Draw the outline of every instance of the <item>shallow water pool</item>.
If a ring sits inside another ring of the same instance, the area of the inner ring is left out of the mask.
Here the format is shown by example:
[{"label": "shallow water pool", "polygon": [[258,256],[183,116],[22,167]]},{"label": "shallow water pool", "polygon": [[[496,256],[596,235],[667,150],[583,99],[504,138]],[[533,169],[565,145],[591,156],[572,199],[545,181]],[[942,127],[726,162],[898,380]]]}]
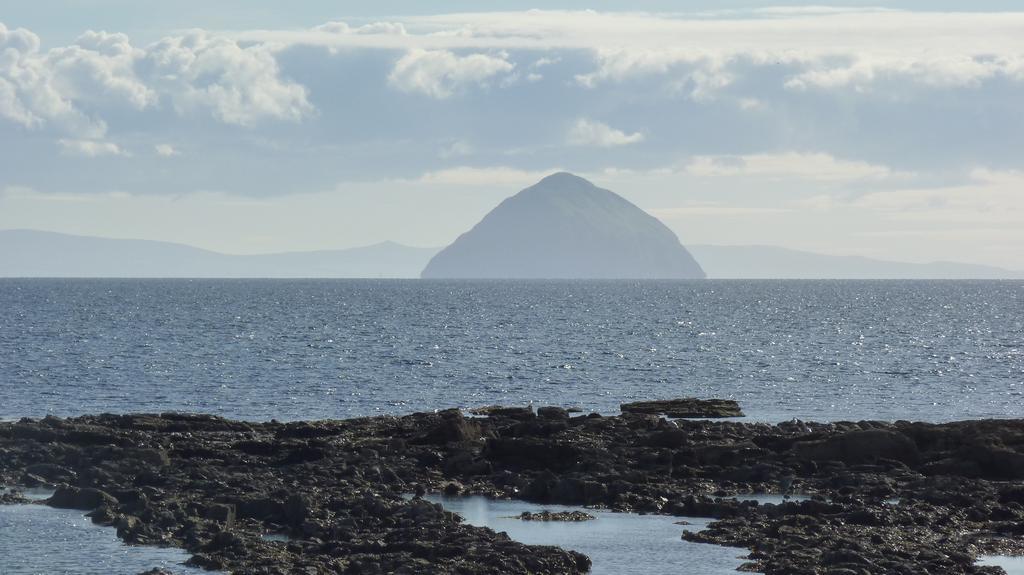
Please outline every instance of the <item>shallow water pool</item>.
[{"label": "shallow water pool", "polygon": [[1003,568],[1007,575],[1024,575],[1024,557],[1000,556],[982,556],[976,564],[984,566],[998,566]]},{"label": "shallow water pool", "polygon": [[731,496],[723,497],[723,499],[733,499],[739,501],[755,501],[760,505],[768,504],[777,505],[789,502],[795,503],[810,500],[811,496],[800,494],[792,494],[788,495],[769,493],[757,493],[755,494],[739,494]]},{"label": "shallow water pool", "polygon": [[114,528],[95,525],[78,510],[55,509],[42,505],[24,504],[20,505],[0,505],[0,573],[7,575],[130,575],[158,567],[176,574],[197,575],[210,572],[183,566],[190,554],[181,549],[126,545],[118,539]]},{"label": "shallow water pool", "polygon": [[[651,573],[679,572],[682,565],[690,575],[735,575],[737,567],[744,562],[740,557],[748,553],[743,549],[688,542],[681,539],[683,530],[702,530],[711,519],[623,513],[557,505],[541,505],[512,500],[492,500],[481,496],[453,497],[430,495],[424,499],[444,505],[445,509],[459,514],[470,524],[505,532],[513,539],[527,544],[554,545],[586,554],[593,562],[592,574]],[[545,511],[584,511],[596,517],[593,521],[571,522],[524,521],[514,518],[525,511]],[[686,521],[690,525],[679,525],[679,521]]]}]

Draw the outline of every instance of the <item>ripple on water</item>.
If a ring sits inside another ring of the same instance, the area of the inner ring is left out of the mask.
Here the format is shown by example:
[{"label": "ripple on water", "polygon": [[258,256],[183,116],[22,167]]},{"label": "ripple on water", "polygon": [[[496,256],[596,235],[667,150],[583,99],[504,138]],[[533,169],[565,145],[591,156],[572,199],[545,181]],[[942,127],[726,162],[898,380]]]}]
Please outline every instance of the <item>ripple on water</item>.
[{"label": "ripple on water", "polygon": [[686,396],[735,398],[751,419],[776,422],[794,418],[819,420],[906,419],[933,421],[1024,415],[1020,402],[1024,331],[1020,316],[1024,282],[720,281],[639,282],[567,281],[426,282],[391,280],[94,280],[0,279],[1,418],[105,412],[204,411],[239,419],[319,419],[494,404],[577,405],[590,412],[613,413],[628,400]]}]

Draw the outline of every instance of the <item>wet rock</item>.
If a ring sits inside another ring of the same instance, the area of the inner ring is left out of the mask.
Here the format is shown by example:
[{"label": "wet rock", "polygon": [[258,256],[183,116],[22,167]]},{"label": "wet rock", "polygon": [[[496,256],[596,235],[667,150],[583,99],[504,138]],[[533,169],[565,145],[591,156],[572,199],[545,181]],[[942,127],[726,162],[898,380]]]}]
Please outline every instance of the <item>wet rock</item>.
[{"label": "wet rock", "polygon": [[679,398],[679,399],[644,401],[620,404],[620,408],[623,413],[640,413],[660,415],[675,418],[712,418],[743,417],[744,415],[736,401],[723,399],[715,399]]},{"label": "wet rock", "polygon": [[21,491],[17,490],[7,491],[9,490],[0,489],[0,505],[12,505],[29,503],[29,499],[25,498]]},{"label": "wet rock", "polygon": [[241,518],[257,519],[258,520],[272,522],[283,522],[285,515],[283,502],[266,497],[252,497],[238,500],[235,504],[237,516]]},{"label": "wet rock", "polygon": [[650,434],[644,439],[644,444],[653,447],[676,448],[686,447],[689,442],[689,436],[688,432],[678,429],[669,429]]},{"label": "wet rock", "polygon": [[1019,480],[1024,479],[1024,454],[1002,446],[991,445],[973,447],[960,454],[963,459],[973,462],[978,466],[981,476],[998,480]]},{"label": "wet rock", "polygon": [[866,463],[885,458],[909,464],[917,463],[920,457],[917,446],[910,438],[896,431],[878,429],[872,430],[854,431],[843,433],[836,436],[814,441],[804,441],[793,444],[791,451],[797,458],[818,461],[841,461],[848,464]]},{"label": "wet rock", "polygon": [[577,446],[572,444],[553,441],[546,441],[530,438],[495,438],[487,441],[484,453],[489,459],[502,461],[515,466],[526,468],[559,470],[572,467],[581,461],[583,454]]},{"label": "wet rock", "polygon": [[135,459],[151,467],[160,468],[170,464],[169,454],[165,450],[157,449],[141,448],[143,449],[126,449],[123,456],[127,459]]},{"label": "wet rock", "polygon": [[474,415],[481,415],[493,417],[504,417],[522,420],[534,418],[537,414],[534,413],[532,406],[523,407],[492,405],[470,409],[469,412]]},{"label": "wet rock", "polygon": [[310,514],[310,502],[308,498],[300,494],[292,494],[286,501],[283,507],[284,518],[292,525],[296,526],[300,525],[307,520]]},{"label": "wet rock", "polygon": [[218,522],[224,525],[225,529],[233,526],[236,518],[236,506],[232,504],[215,503],[207,506],[204,511],[204,517]]},{"label": "wet rock", "polygon": [[131,534],[138,529],[140,523],[138,517],[128,516],[120,516],[114,523],[119,537],[126,540],[130,540]]},{"label": "wet rock", "polygon": [[37,463],[29,465],[24,468],[25,473],[42,479],[44,483],[73,483],[77,478],[77,474],[66,467],[60,465],[49,463]]},{"label": "wet rock", "polygon": [[561,407],[553,406],[545,406],[537,408],[537,415],[539,418],[553,420],[567,420],[570,416],[569,411]]},{"label": "wet rock", "polygon": [[565,522],[577,522],[595,520],[594,516],[584,512],[578,511],[568,511],[554,512],[547,510],[543,510],[539,512],[533,512],[525,511],[516,517],[522,521]]},{"label": "wet rock", "polygon": [[281,466],[292,465],[320,461],[327,457],[327,451],[323,448],[318,446],[302,445],[289,449],[285,455],[274,464]]},{"label": "wet rock", "polygon": [[31,488],[45,486],[50,483],[44,478],[27,472],[22,474],[19,481],[20,485]]},{"label": "wet rock", "polygon": [[465,418],[459,410],[451,409],[440,412],[429,419],[428,430],[417,435],[414,440],[417,444],[441,444],[479,441],[484,437],[479,422]]},{"label": "wet rock", "polygon": [[80,488],[62,485],[55,492],[46,502],[50,507],[85,510],[92,510],[105,505],[110,506],[115,506],[119,503],[113,496],[99,489],[93,488]]},{"label": "wet rock", "polygon": [[464,489],[464,485],[454,481],[446,483],[442,489],[442,491],[445,495],[450,497],[459,495]]}]

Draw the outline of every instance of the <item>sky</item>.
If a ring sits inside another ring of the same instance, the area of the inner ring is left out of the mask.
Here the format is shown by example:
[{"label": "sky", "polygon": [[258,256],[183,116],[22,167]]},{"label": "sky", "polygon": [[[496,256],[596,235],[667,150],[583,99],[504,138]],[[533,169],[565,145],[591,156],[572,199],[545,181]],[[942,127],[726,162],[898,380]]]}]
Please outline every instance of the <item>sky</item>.
[{"label": "sky", "polygon": [[389,240],[417,246],[446,246],[503,199],[554,171],[572,171],[622,195],[666,223],[685,244],[764,244],[827,253],[919,262],[949,260],[1024,269],[1024,9],[1011,2],[846,2],[829,5],[768,2],[568,1],[527,6],[519,2],[274,2],[267,0],[157,3],[134,0],[0,1],[0,229],[30,228],[85,235],[174,241],[234,254],[354,247]]}]

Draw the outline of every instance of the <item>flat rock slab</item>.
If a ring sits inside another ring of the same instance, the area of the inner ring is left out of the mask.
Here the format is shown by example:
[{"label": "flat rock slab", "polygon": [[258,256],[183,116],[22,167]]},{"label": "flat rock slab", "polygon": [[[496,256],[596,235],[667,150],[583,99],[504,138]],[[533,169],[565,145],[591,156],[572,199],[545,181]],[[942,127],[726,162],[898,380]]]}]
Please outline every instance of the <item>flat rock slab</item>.
[{"label": "flat rock slab", "polygon": [[523,521],[546,521],[569,522],[577,522],[595,520],[594,516],[581,511],[570,511],[554,512],[546,510],[538,512],[532,512],[526,511],[520,514],[517,518]]},{"label": "flat rock slab", "polygon": [[661,415],[674,418],[714,418],[741,417],[745,416],[736,400],[714,399],[680,398],[676,399],[645,401],[621,404],[620,408],[623,413],[637,413]]},{"label": "flat rock slab", "polygon": [[471,415],[498,417],[506,417],[514,419],[533,419],[536,415],[532,407],[528,406],[524,407],[512,406],[491,405],[479,407],[468,410]]}]

